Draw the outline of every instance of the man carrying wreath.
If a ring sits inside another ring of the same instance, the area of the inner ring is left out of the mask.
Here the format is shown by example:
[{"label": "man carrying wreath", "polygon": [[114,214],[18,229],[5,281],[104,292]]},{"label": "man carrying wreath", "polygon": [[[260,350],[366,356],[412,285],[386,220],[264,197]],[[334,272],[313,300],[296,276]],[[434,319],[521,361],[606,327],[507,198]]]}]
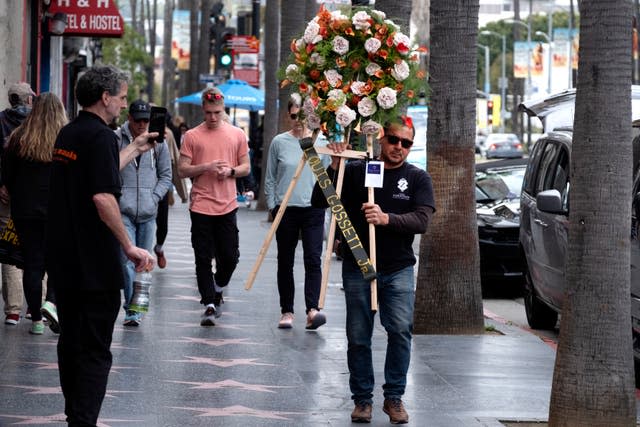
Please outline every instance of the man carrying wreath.
[{"label": "man carrying wreath", "polygon": [[[414,236],[425,232],[435,209],[431,179],[428,173],[406,162],[416,132],[409,117],[399,117],[384,124],[384,135],[380,140],[381,149],[380,158],[384,165],[383,186],[375,189],[375,203],[369,203],[365,184],[366,161],[353,161],[346,165],[342,195],[344,207],[365,248],[369,247],[369,224],[374,224],[376,229],[377,273],[377,288],[381,323],[387,332],[387,347],[384,371],[385,381],[383,386],[384,402],[383,410],[394,424],[407,423],[409,418],[401,399],[405,391],[407,373],[410,361],[415,293],[414,267],[416,260],[412,247]],[[370,284],[363,276],[352,254],[346,251],[342,265],[342,275],[347,309],[346,328],[348,343],[347,357],[350,376],[349,383],[355,406],[351,416],[352,422],[367,423],[371,421],[374,381],[371,345],[375,313],[371,308]],[[325,208],[328,204],[317,183],[312,194],[312,205]],[[328,173],[337,176],[339,158],[334,155]],[[328,144],[337,154],[345,149],[344,145]]]}]

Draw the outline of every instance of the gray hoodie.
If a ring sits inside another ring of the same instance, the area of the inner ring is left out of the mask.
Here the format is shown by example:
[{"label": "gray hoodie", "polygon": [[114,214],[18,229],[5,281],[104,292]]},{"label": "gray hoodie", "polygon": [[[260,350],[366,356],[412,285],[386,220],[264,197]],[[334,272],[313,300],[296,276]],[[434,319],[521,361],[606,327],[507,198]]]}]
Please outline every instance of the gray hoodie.
[{"label": "gray hoodie", "polygon": [[[165,143],[160,143],[154,148],[144,153],[140,157],[133,160],[120,171],[120,175],[122,188],[119,203],[121,214],[127,216],[135,223],[142,223],[154,219],[157,214],[158,203],[172,186],[172,175],[170,155]],[[119,144],[119,151],[127,146],[133,139],[127,122],[115,131]]]}]

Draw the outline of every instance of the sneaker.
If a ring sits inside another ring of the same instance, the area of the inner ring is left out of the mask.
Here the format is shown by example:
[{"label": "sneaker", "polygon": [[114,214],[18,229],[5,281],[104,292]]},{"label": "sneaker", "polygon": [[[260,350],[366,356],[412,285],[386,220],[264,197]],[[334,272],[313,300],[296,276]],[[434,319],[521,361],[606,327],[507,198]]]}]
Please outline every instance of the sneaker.
[{"label": "sneaker", "polygon": [[129,326],[136,327],[140,325],[142,316],[141,313],[136,312],[132,311],[128,311],[125,317],[123,324],[125,326]]},{"label": "sneaker", "polygon": [[353,410],[351,414],[351,419],[353,423],[370,423],[372,416],[372,404],[367,402],[356,402]]},{"label": "sneaker", "polygon": [[159,250],[156,248],[154,248],[154,251],[157,257],[157,264],[160,269],[164,269],[166,267],[167,263],[166,259],[164,255],[164,251],[163,250]]},{"label": "sneaker", "polygon": [[19,323],[20,319],[20,315],[18,314],[7,314],[5,318],[5,324],[8,325],[16,325]]},{"label": "sneaker", "polygon": [[405,424],[409,422],[409,417],[407,413],[404,408],[403,404],[401,400],[397,398],[391,398],[389,399],[385,399],[383,409],[384,412],[389,415],[390,423],[395,424]]},{"label": "sneaker", "polygon": [[280,320],[278,324],[278,328],[283,329],[288,329],[292,328],[292,324],[294,319],[294,314],[289,312],[282,314]]},{"label": "sneaker", "polygon": [[307,315],[306,329],[310,330],[314,330],[326,323],[326,316],[322,313],[315,309],[310,309]]},{"label": "sneaker", "polygon": [[215,318],[219,318],[221,315],[221,305],[224,304],[223,292],[221,291],[219,292],[215,292],[213,302],[216,308]]},{"label": "sneaker", "polygon": [[41,335],[44,333],[45,327],[43,322],[41,321],[33,321],[31,327],[29,331],[30,334],[37,335]]},{"label": "sneaker", "polygon": [[60,328],[58,320],[57,311],[56,305],[53,302],[45,301],[41,308],[41,312],[44,319],[48,320],[49,327],[54,333],[59,334],[60,332]]},{"label": "sneaker", "polygon": [[215,326],[216,310],[215,306],[213,304],[209,304],[206,309],[201,318],[201,323],[200,321],[201,326]]}]

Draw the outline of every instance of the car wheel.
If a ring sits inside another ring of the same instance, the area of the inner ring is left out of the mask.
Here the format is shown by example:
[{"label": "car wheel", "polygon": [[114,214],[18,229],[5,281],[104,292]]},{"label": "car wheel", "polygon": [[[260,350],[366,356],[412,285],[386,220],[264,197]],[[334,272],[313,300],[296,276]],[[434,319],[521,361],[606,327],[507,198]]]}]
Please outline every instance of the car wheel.
[{"label": "car wheel", "polygon": [[524,293],[524,301],[526,316],[530,327],[534,329],[545,329],[550,330],[554,329],[558,318],[558,313],[539,300],[535,292],[528,269],[525,269],[525,276],[526,279]]}]

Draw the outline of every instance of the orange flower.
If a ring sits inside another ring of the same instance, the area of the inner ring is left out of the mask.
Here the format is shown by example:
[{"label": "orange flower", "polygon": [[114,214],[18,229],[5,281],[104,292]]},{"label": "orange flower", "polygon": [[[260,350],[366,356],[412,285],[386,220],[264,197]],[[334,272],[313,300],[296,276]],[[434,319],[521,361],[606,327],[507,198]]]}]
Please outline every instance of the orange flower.
[{"label": "orange flower", "polygon": [[377,55],[386,60],[387,56],[388,58],[388,53],[385,49],[381,49],[377,51]]},{"label": "orange flower", "polygon": [[381,40],[388,32],[388,27],[385,25],[381,25],[379,24],[375,26],[376,30],[376,37],[380,38]]},{"label": "orange flower", "polygon": [[283,88],[287,86],[291,83],[291,81],[287,79],[285,79],[281,82],[280,87],[281,88]]},{"label": "orange flower", "polygon": [[385,42],[388,47],[392,47],[394,43],[393,36],[393,34],[391,34],[386,40],[386,42]]},{"label": "orange flower", "polygon": [[395,89],[398,93],[402,92],[402,90],[404,86],[402,83],[398,82],[395,87]]},{"label": "orange flower", "polygon": [[350,100],[349,103],[352,106],[357,106],[361,99],[359,96],[354,95]]},{"label": "orange flower", "polygon": [[299,84],[299,91],[302,93],[307,93],[308,89],[309,88],[307,84],[303,82]]},{"label": "orange flower", "polygon": [[417,70],[416,77],[420,79],[426,78],[425,77],[426,75],[424,71],[420,70],[418,72]]},{"label": "orange flower", "polygon": [[329,89],[329,85],[327,81],[325,80],[321,80],[320,82],[316,83],[315,87],[320,91],[327,92]]},{"label": "orange flower", "polygon": [[380,79],[382,79],[384,76],[384,72],[381,68],[374,73],[374,76]]},{"label": "orange flower", "polygon": [[313,52],[315,45],[311,44],[307,44],[306,46],[306,50],[307,54],[311,54]]},{"label": "orange flower", "polygon": [[349,36],[354,36],[355,34],[355,33],[352,27],[348,27],[345,31],[345,34]]},{"label": "orange flower", "polygon": [[293,39],[291,42],[290,46],[290,50],[294,53],[296,53],[297,52],[296,39]]},{"label": "orange flower", "polygon": [[368,79],[366,83],[361,89],[361,93],[365,95],[369,95],[374,88],[374,85],[371,79]]},{"label": "orange flower", "polygon": [[415,98],[414,97],[415,94],[413,90],[408,90],[406,94],[409,99]]},{"label": "orange flower", "polygon": [[317,81],[321,76],[321,74],[319,70],[315,69],[309,71],[309,75],[310,77],[313,81]]},{"label": "orange flower", "polygon": [[346,66],[347,65],[345,60],[340,57],[339,56],[336,60],[336,64],[338,68],[342,68]]}]

